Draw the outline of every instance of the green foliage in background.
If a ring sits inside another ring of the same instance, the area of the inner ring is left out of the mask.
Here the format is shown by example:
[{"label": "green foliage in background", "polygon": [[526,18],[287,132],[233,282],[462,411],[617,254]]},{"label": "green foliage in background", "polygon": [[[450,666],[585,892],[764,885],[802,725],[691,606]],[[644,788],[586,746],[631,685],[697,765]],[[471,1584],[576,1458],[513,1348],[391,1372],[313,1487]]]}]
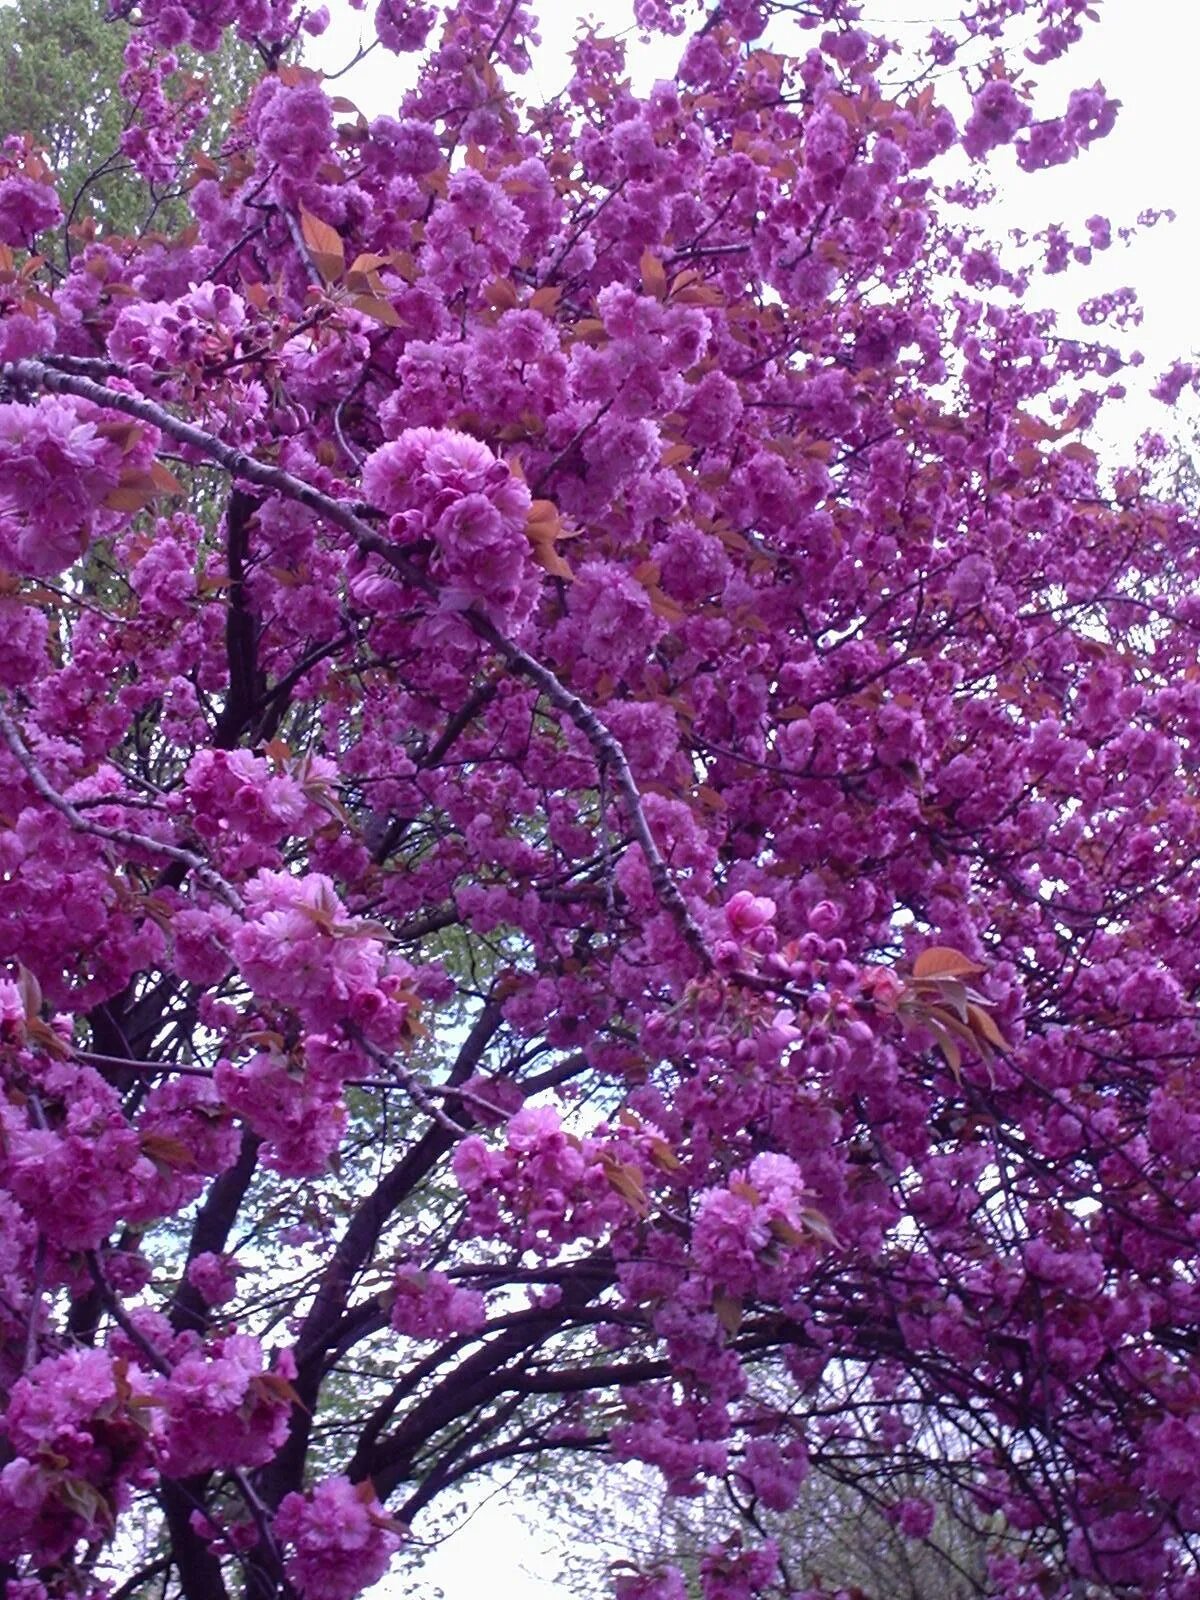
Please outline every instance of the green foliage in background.
[{"label": "green foliage in background", "polygon": [[[103,0],[17,0],[0,6],[0,123],[6,131],[29,133],[45,150],[66,210],[75,205],[75,221],[91,217],[101,233],[138,234],[148,226],[168,228],[181,225],[186,213],[179,198],[155,193],[120,154],[119,141],[130,112],[118,89],[129,28],[124,21],[106,19]],[[181,73],[203,77],[211,113],[202,143],[208,148],[219,144],[233,114],[256,79],[262,66],[252,49],[227,35],[219,53],[207,58],[181,50]]]}]

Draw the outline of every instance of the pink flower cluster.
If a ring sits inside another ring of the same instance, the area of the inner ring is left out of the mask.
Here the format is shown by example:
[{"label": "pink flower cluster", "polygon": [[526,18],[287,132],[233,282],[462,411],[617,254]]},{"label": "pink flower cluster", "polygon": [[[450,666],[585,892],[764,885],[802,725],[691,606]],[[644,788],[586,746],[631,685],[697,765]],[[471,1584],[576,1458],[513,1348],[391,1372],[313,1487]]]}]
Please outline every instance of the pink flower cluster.
[{"label": "pink flower cluster", "polygon": [[[690,1497],[699,1493],[705,1479],[725,1472],[729,1464],[729,1421],[726,1407],[705,1402],[693,1393],[673,1394],[667,1385],[644,1386],[626,1408],[631,1419],[613,1428],[612,1447],[617,1460],[637,1460],[657,1468],[669,1493]],[[691,1320],[694,1353],[703,1347],[705,1328],[699,1317]],[[706,1382],[712,1377],[710,1361]]]},{"label": "pink flower cluster", "polygon": [[130,587],[137,596],[140,610],[143,616],[177,620],[193,609],[197,591],[195,552],[189,535],[199,530],[188,526],[189,519],[181,519],[177,522],[159,519],[152,542],[141,545],[132,563],[129,578]]},{"label": "pink flower cluster", "polygon": [[[45,396],[34,405],[0,404],[0,566],[22,575],[43,576],[59,573],[81,555],[103,515],[104,500],[116,487],[124,469],[148,461],[158,439],[146,439],[131,456],[120,435],[113,436],[96,407],[74,399]],[[129,426],[122,422],[121,430],[128,440]]]},{"label": "pink flower cluster", "polygon": [[[377,933],[348,916],[328,877],[314,872],[298,878],[282,871],[259,871],[245,891],[246,921],[233,937],[232,953],[239,970],[259,997],[294,1009],[309,1030],[322,1032],[350,1023],[370,1028],[381,1044],[393,1044],[403,1030],[412,997],[403,987],[411,971],[405,963],[388,960]],[[204,769],[204,775],[216,771],[211,765]]]},{"label": "pink flower cluster", "polygon": [[[158,0],[138,8],[153,42],[168,49],[187,43],[201,51],[215,51],[219,46],[225,28],[236,27],[239,36],[246,40],[259,38],[267,42],[277,42],[289,35],[292,29],[292,6],[288,0]],[[112,8],[122,14],[130,8],[122,0]]]},{"label": "pink flower cluster", "polygon": [[775,1545],[769,1542],[757,1548],[742,1548],[740,1537],[736,1535],[721,1544],[710,1546],[700,1563],[702,1600],[751,1600],[765,1591],[778,1577],[778,1551]]},{"label": "pink flower cluster", "polygon": [[140,1203],[130,1206],[130,1215],[146,1222],[171,1214],[200,1195],[208,1178],[222,1172],[236,1157],[239,1141],[238,1130],[212,1082],[204,1078],[180,1077],[161,1080],[146,1095],[139,1126],[143,1153],[154,1163],[155,1179],[144,1185]]},{"label": "pink flower cluster", "polygon": [[1067,109],[1063,116],[1035,123],[1017,147],[1018,160],[1025,170],[1035,170],[1061,164],[1073,159],[1091,142],[1108,134],[1115,124],[1119,102],[1108,97],[1102,85],[1097,83],[1091,87],[1073,90],[1069,97]]},{"label": "pink flower cluster", "polygon": [[972,112],[963,129],[962,145],[967,154],[977,159],[981,158],[994,148],[1011,142],[1020,129],[1029,122],[1031,113],[1014,85],[1005,78],[992,78],[984,85],[973,99]]},{"label": "pink flower cluster", "polygon": [[518,625],[529,615],[539,587],[525,528],[531,501],[527,487],[486,446],[466,435],[443,429],[407,429],[374,452],[364,464],[362,484],[365,497],[391,516],[390,533],[407,544],[430,540],[434,551],[430,571],[442,587],[441,604],[453,610],[474,604],[504,626]]},{"label": "pink flower cluster", "polygon": [[666,1565],[644,1573],[621,1573],[616,1576],[614,1592],[616,1600],[687,1600],[687,1588],[681,1571],[673,1565]]},{"label": "pink flower cluster", "polygon": [[137,1411],[126,1372],[107,1350],[81,1348],[42,1359],[13,1385],[5,1417],[6,1459],[0,1470],[0,1560],[29,1555],[40,1565],[52,1565],[67,1555],[79,1539],[105,1537],[116,1510],[127,1504],[130,1486],[142,1480],[151,1461],[147,1413]]},{"label": "pink flower cluster", "polygon": [[411,1338],[444,1339],[457,1334],[475,1332],[484,1324],[485,1302],[481,1292],[460,1287],[441,1272],[404,1268],[397,1273],[392,1288],[391,1326],[394,1330]]},{"label": "pink flower cluster", "polygon": [[580,565],[569,591],[567,614],[552,636],[556,653],[564,659],[576,659],[584,669],[586,682],[604,672],[624,674],[648,658],[665,629],[662,619],[655,613],[647,589],[616,562],[589,561]]},{"label": "pink flower cluster", "polygon": [[294,179],[309,178],[327,154],[332,136],[332,115],[329,99],[314,79],[285,87],[272,79],[259,92],[257,130],[258,145],[264,159],[277,166],[285,176]]},{"label": "pink flower cluster", "polygon": [[375,28],[378,39],[385,49],[397,54],[408,53],[420,49],[424,44],[433,25],[436,14],[433,6],[419,3],[415,0],[378,0],[375,15]]},{"label": "pink flower cluster", "polygon": [[227,286],[203,282],[174,300],[142,300],[120,311],[107,340],[109,357],[121,363],[137,383],[146,384],[154,373],[191,364],[200,364],[228,357],[247,319],[244,298]]},{"label": "pink flower cluster", "polygon": [[774,1438],[752,1438],[747,1441],[737,1473],[754,1496],[767,1509],[780,1512],[790,1510],[795,1505],[799,1490],[809,1473],[809,1457],[802,1440],[794,1439],[782,1445]]},{"label": "pink flower cluster", "polygon": [[506,1122],[506,1145],[501,1151],[490,1147],[476,1134],[462,1140],[455,1151],[452,1170],[468,1201],[469,1226],[482,1236],[509,1238],[538,1253],[552,1256],[574,1239],[599,1237],[607,1227],[629,1216],[629,1200],[614,1187],[604,1162],[605,1146],[600,1140],[575,1136],[563,1129],[558,1111],[551,1106],[525,1106]]},{"label": "pink flower cluster", "polygon": [[236,1292],[238,1278],[243,1269],[236,1256],[224,1253],[202,1252],[188,1264],[186,1275],[188,1283],[196,1289],[208,1305],[215,1306],[224,1304],[231,1300]]},{"label": "pink flower cluster", "polygon": [[760,954],[766,954],[775,948],[776,937],[772,926],[777,908],[774,900],[765,896],[757,896],[746,890],[740,890],[731,896],[725,907],[724,916],[729,936],[736,946],[748,948]]},{"label": "pink flower cluster", "polygon": [[47,1239],[67,1250],[98,1248],[120,1217],[140,1208],[159,1185],[154,1162],[144,1153],[141,1137],[122,1112],[118,1095],[93,1070],[63,1063],[47,1070],[41,1089],[46,1125],[16,1124],[0,1148],[0,1179]]},{"label": "pink flower cluster", "polygon": [[263,1051],[236,1066],[228,1058],[219,1059],[213,1080],[225,1104],[266,1142],[263,1158],[265,1166],[287,1176],[307,1176],[324,1171],[345,1130],[347,1115],[341,1092],[341,1076],[332,1077],[296,1063],[277,1051]]},{"label": "pink flower cluster", "polygon": [[29,249],[38,235],[62,222],[63,212],[55,189],[49,184],[18,173],[0,178],[0,244]]},{"label": "pink flower cluster", "polygon": [[794,1161],[785,1155],[765,1152],[755,1156],[744,1173],[734,1174],[727,1187],[707,1190],[699,1198],[691,1239],[696,1266],[718,1292],[740,1296],[751,1291],[759,1274],[762,1257],[768,1246],[800,1242],[806,1225],[802,1212],[808,1197],[801,1172]]},{"label": "pink flower cluster", "polygon": [[307,1495],[289,1494],[280,1504],[273,1530],[288,1549],[284,1572],[304,1600],[349,1600],[385,1575],[392,1556],[402,1543],[398,1528],[383,1514],[369,1481],[354,1484],[341,1474],[321,1480]]},{"label": "pink flower cluster", "polygon": [[439,207],[427,225],[428,267],[431,278],[450,297],[491,277],[504,275],[518,258],[527,225],[521,208],[505,189],[476,170],[467,168],[456,171],[450,179],[445,206]]},{"label": "pink flower cluster", "polygon": [[198,835],[209,841],[236,847],[248,843],[275,848],[285,836],[310,836],[335,817],[333,793],[338,768],[331,762],[317,755],[286,769],[244,749],[198,751],[185,772],[184,795]]},{"label": "pink flower cluster", "polygon": [[596,306],[608,337],[601,351],[585,345],[574,352],[577,394],[587,399],[611,402],[618,414],[634,417],[665,415],[677,405],[685,393],[683,374],[697,366],[704,356],[710,336],[708,320],[701,309],[687,306],[665,306],[654,298],[624,286],[610,285],[599,294]]},{"label": "pink flower cluster", "polygon": [[[179,60],[173,53],[156,51],[152,41],[135,32],[126,45],[120,88],[123,96],[133,109],[130,121],[120,136],[120,150],[149,184],[164,188],[176,175],[185,152],[209,113],[199,80],[179,74]],[[176,92],[168,92],[167,82],[176,79]]]},{"label": "pink flower cluster", "polygon": [[260,1466],[273,1457],[286,1437],[292,1402],[287,1380],[296,1374],[288,1352],[277,1357],[271,1371],[265,1370],[263,1349],[257,1337],[233,1333],[203,1348],[193,1349],[174,1362],[168,1376],[153,1380],[150,1387],[155,1406],[161,1410],[159,1464],[168,1476],[187,1477],[214,1469]]}]

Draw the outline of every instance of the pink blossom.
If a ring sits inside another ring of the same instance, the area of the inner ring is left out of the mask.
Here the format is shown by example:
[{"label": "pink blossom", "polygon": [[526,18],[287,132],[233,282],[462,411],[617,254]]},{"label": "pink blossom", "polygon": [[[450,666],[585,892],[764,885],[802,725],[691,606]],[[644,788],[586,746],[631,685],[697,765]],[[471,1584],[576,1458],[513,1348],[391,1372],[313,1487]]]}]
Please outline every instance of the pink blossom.
[{"label": "pink blossom", "polygon": [[130,1481],[146,1468],[149,1450],[146,1428],[127,1403],[133,1397],[128,1385],[120,1389],[113,1357],[108,1351],[85,1348],[42,1359],[12,1385],[5,1428],[11,1457],[0,1471],[0,1556],[7,1559],[30,1553],[39,1563],[50,1565],[65,1557],[80,1538],[103,1538],[113,1510],[128,1504]]},{"label": "pink blossom", "polygon": [[446,604],[465,605],[478,601],[488,610],[511,621],[523,619],[531,604],[537,587],[524,528],[530,505],[529,491],[485,446],[467,436],[443,429],[407,429],[368,458],[363,470],[363,493],[382,509],[403,516],[409,537],[427,536],[437,552],[433,570],[445,583]]},{"label": "pink blossom", "polygon": [[284,1570],[304,1600],[350,1600],[384,1575],[402,1539],[386,1519],[368,1481],[355,1486],[343,1475],[323,1479],[305,1496],[293,1493],[284,1498],[275,1517],[274,1531],[288,1549]]},{"label": "pink blossom", "polygon": [[399,55],[420,49],[424,43],[433,24],[435,13],[432,6],[421,4],[414,0],[379,0],[375,15],[376,36],[386,49]]},{"label": "pink blossom", "polygon": [[460,1142],[455,1152],[453,1165],[456,1179],[467,1194],[482,1192],[486,1186],[499,1172],[501,1165],[499,1158],[490,1151],[484,1140],[477,1135],[472,1135]]},{"label": "pink blossom", "polygon": [[704,1600],[750,1600],[776,1578],[778,1568],[778,1555],[775,1545],[768,1543],[757,1549],[740,1549],[736,1537],[723,1544],[710,1546],[701,1563],[701,1583]]},{"label": "pink blossom", "polygon": [[686,1600],[687,1592],[682,1573],[675,1566],[665,1566],[648,1573],[620,1573],[616,1579],[615,1590],[616,1600]]},{"label": "pink blossom", "polygon": [[0,315],[0,361],[7,362],[45,354],[52,351],[57,339],[57,331],[54,322],[44,314],[29,315],[21,312]]},{"label": "pink blossom", "polygon": [[744,1293],[753,1281],[757,1253],[767,1244],[769,1237],[767,1222],[753,1202],[745,1196],[724,1190],[710,1190],[703,1194],[698,1203],[692,1238],[697,1263],[720,1291],[735,1295]]},{"label": "pink blossom", "polygon": [[162,1439],[159,1452],[163,1470],[171,1476],[186,1477],[217,1468],[260,1466],[277,1452],[287,1433],[291,1403],[288,1394],[264,1368],[263,1351],[258,1339],[237,1333],[213,1344],[209,1349],[185,1356],[175,1363],[168,1377],[155,1382],[155,1399],[161,1410]]},{"label": "pink blossom", "polygon": [[15,1387],[8,1407],[6,1429],[13,1448],[31,1454],[45,1446],[68,1451],[83,1443],[78,1429],[114,1398],[116,1393],[112,1359],[105,1351],[87,1349],[45,1359],[37,1364]]},{"label": "pink blossom", "polygon": [[285,1175],[305,1176],[324,1171],[345,1129],[347,1117],[345,1105],[335,1086],[313,1081],[284,1056],[262,1051],[237,1067],[225,1057],[218,1061],[213,1080],[222,1100],[268,1143],[263,1159],[267,1166]]},{"label": "pink blossom", "polygon": [[1183,361],[1176,361],[1160,377],[1151,392],[1154,398],[1158,399],[1169,405],[1175,405],[1185,389],[1190,386],[1195,387],[1200,370],[1195,364]]},{"label": "pink blossom", "polygon": [[195,808],[198,828],[208,837],[248,838],[266,844],[276,844],[287,834],[311,833],[331,819],[332,794],[329,784],[337,769],[321,757],[310,758],[297,772],[280,771],[248,751],[200,751],[191,762],[184,777],[189,798]]},{"label": "pink blossom", "polygon": [[258,118],[258,141],[262,156],[291,177],[304,177],[311,173],[327,153],[332,133],[332,114],[327,96],[315,81],[306,81],[287,87],[279,86],[267,101]]},{"label": "pink blossom", "polygon": [[95,1249],[123,1213],[137,1205],[156,1182],[155,1168],[143,1153],[141,1139],[121,1114],[114,1094],[91,1075],[82,1073],[65,1121],[56,1128],[24,1128],[9,1138],[7,1183],[14,1195],[47,1236],[67,1248]]},{"label": "pink blossom", "polygon": [[725,907],[725,919],[731,935],[743,941],[769,924],[776,915],[776,903],[768,897],[755,896],[747,891],[739,891],[730,898]]},{"label": "pink blossom", "polygon": [[198,1291],[209,1305],[220,1305],[229,1301],[236,1292],[237,1280],[242,1268],[235,1256],[203,1251],[188,1264],[187,1279]]},{"label": "pink blossom", "polygon": [[964,150],[973,157],[980,158],[993,148],[1010,142],[1021,127],[1029,121],[1030,113],[1013,84],[1006,79],[994,78],[988,81],[973,99],[972,114],[964,126],[962,142]]},{"label": "pink blossom", "polygon": [[394,1279],[391,1325],[395,1331],[413,1338],[444,1339],[456,1334],[476,1332],[483,1324],[485,1313],[484,1297],[478,1291],[458,1287],[441,1272],[425,1272],[404,1268]]},{"label": "pink blossom", "polygon": [[559,630],[559,651],[584,656],[597,670],[628,671],[634,662],[645,661],[663,630],[662,620],[656,615],[646,589],[614,563],[591,561],[580,564],[569,592],[568,617]]},{"label": "pink blossom", "polygon": [[295,879],[284,872],[259,872],[245,894],[249,919],[232,938],[233,957],[249,983],[263,996],[297,1007],[317,1028],[346,1018],[355,999],[378,988],[384,955],[377,939],[359,929],[347,915],[328,878],[318,873]]},{"label": "pink blossom", "polygon": [[118,481],[121,464],[120,447],[99,432],[96,410],[72,400],[44,396],[35,406],[0,404],[0,562],[33,575],[48,575],[62,570],[79,556],[90,537],[92,517]]},{"label": "pink blossom", "polygon": [[56,191],[47,183],[35,181],[23,175],[0,177],[0,244],[28,248],[37,235],[62,223],[63,214]]},{"label": "pink blossom", "polygon": [[808,1456],[802,1445],[792,1445],[784,1449],[773,1439],[751,1439],[746,1446],[739,1471],[753,1494],[766,1508],[776,1511],[788,1511],[794,1506],[800,1487],[809,1472]]},{"label": "pink blossom", "polygon": [[896,1521],[897,1525],[906,1538],[917,1540],[927,1539],[932,1530],[935,1516],[935,1507],[933,1502],[927,1499],[910,1497],[901,1500],[895,1509]]}]

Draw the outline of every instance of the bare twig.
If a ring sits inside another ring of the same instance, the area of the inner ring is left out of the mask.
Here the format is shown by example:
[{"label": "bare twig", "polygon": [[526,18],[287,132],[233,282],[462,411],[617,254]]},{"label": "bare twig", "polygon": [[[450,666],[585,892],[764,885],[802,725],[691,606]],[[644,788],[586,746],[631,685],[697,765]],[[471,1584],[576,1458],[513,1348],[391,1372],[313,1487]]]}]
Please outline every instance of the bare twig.
[{"label": "bare twig", "polygon": [[713,966],[713,958],[705,936],[673,878],[650,829],[641,794],[621,744],[595,710],[565,686],[551,670],[507,638],[484,617],[472,617],[473,628],[492,645],[512,669],[536,685],[549,701],[573,721],[591,744],[601,770],[610,773],[623,798],[634,836],[644,855],[655,892],[678,923],[690,948],[706,969]]},{"label": "bare twig", "polygon": [[430,1092],[419,1081],[398,1059],[364,1040],[364,1048],[377,1065],[389,1073],[421,1111],[446,1132],[451,1134],[457,1139],[469,1130],[454,1119],[434,1102]]},{"label": "bare twig", "polygon": [[289,209],[281,208],[290,236],[303,264],[306,275],[311,285],[319,290],[323,290],[324,284],[321,276],[308,250],[295,217]]},{"label": "bare twig", "polygon": [[[106,1310],[129,1339],[145,1357],[153,1369],[169,1379],[173,1370],[170,1362],[129,1316],[105,1275],[98,1254],[94,1251],[87,1251],[86,1260],[90,1274]],[[272,1531],[269,1512],[241,1469],[229,1469],[229,1476],[237,1487],[258,1528],[261,1539],[278,1565],[279,1551]],[[211,1512],[204,1512],[219,1527]]]},{"label": "bare twig", "polygon": [[171,1375],[171,1365],[127,1313],[104,1273],[97,1251],[86,1251],[86,1260],[89,1272],[106,1310],[129,1340],[140,1350],[154,1370],[167,1377]]}]

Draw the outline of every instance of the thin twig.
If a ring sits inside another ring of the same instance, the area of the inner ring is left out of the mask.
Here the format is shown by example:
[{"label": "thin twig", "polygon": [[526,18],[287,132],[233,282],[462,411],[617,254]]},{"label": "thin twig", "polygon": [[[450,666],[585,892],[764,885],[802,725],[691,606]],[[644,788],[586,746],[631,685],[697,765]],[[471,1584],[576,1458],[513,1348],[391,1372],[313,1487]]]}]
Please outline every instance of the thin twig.
[{"label": "thin twig", "polygon": [[191,852],[128,829],[111,827],[89,820],[70,802],[57,792],[37,764],[0,697],[0,731],[39,795],[65,818],[76,831],[128,847],[148,851],[185,866],[202,883],[240,913],[243,908],[242,902],[235,889],[200,857]]},{"label": "thin twig", "polygon": [[378,1066],[389,1072],[418,1108],[442,1129],[458,1139],[470,1130],[456,1121],[433,1100],[430,1093],[408,1069],[394,1056],[389,1057],[384,1051],[364,1040],[364,1048]]},{"label": "thin twig", "polygon": [[87,1266],[101,1300],[109,1314],[129,1339],[143,1354],[154,1370],[169,1378],[172,1371],[171,1365],[127,1313],[105,1275],[96,1250],[86,1252]]},{"label": "thin twig", "polygon": [[[173,1370],[170,1362],[129,1316],[105,1275],[97,1251],[87,1251],[86,1259],[90,1274],[106,1310],[129,1339],[143,1354],[154,1369],[169,1380]],[[279,1551],[271,1528],[269,1512],[241,1469],[230,1469],[229,1476],[236,1485],[253,1517],[264,1544],[278,1563]]]},{"label": "thin twig", "polygon": [[24,1360],[22,1371],[27,1372],[36,1363],[38,1347],[38,1324],[43,1295],[46,1248],[44,1236],[38,1229],[34,1267],[34,1278],[30,1299]]},{"label": "thin twig", "polygon": [[75,1058],[90,1065],[118,1068],[141,1075],[165,1074],[197,1077],[212,1079],[212,1069],[165,1061],[148,1061],[118,1057],[77,1048],[74,1052]]},{"label": "thin twig", "polygon": [[651,831],[637,783],[620,742],[594,710],[568,688],[549,668],[511,641],[482,616],[473,619],[474,630],[488,640],[512,669],[536,685],[549,701],[572,720],[592,745],[601,769],[610,772],[625,801],[635,839],[642,849],[653,887],[680,926],[687,943],[707,970],[714,962],[706,938],[674,880]]},{"label": "thin twig", "polygon": [[308,250],[296,219],[289,209],[281,208],[290,236],[303,264],[306,274],[311,285],[319,290],[324,290],[324,282]]}]

